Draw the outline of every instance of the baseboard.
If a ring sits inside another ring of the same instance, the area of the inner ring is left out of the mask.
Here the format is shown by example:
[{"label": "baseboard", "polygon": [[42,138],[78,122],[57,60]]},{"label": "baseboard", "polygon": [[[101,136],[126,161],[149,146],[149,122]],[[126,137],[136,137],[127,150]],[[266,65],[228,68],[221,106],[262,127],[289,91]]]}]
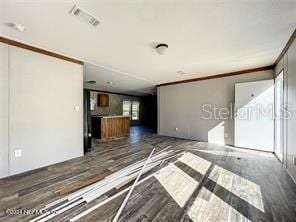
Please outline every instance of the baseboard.
[{"label": "baseboard", "polygon": [[294,178],[290,173],[286,167],[284,165],[284,167],[286,170],[288,174],[294,183],[296,184],[296,180]]}]

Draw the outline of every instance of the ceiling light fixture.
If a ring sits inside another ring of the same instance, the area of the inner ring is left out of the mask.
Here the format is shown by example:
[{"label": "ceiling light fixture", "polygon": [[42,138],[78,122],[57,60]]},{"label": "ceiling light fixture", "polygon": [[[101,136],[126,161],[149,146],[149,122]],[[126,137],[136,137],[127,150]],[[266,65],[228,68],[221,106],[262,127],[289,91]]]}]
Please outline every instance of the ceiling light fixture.
[{"label": "ceiling light fixture", "polygon": [[186,74],[185,73],[185,72],[181,70],[180,70],[176,72],[179,74],[182,75]]},{"label": "ceiling light fixture", "polygon": [[158,44],[155,48],[158,54],[162,55],[165,54],[166,50],[167,52],[168,46],[168,45],[164,43],[159,43],[161,44]]},{"label": "ceiling light fixture", "polygon": [[74,5],[70,11],[69,13],[74,16],[81,20],[82,21],[93,26],[94,27],[98,26],[100,23],[100,21],[92,15],[84,10],[80,8],[76,5]]},{"label": "ceiling light fixture", "polygon": [[92,80],[88,81],[87,82],[87,83],[92,84],[96,84],[96,81]]},{"label": "ceiling light fixture", "polygon": [[111,85],[115,85],[115,83],[110,81],[108,81],[107,84]]},{"label": "ceiling light fixture", "polygon": [[25,27],[23,25],[16,23],[5,23],[7,26],[12,28],[18,31],[22,31],[21,32],[25,31]]}]

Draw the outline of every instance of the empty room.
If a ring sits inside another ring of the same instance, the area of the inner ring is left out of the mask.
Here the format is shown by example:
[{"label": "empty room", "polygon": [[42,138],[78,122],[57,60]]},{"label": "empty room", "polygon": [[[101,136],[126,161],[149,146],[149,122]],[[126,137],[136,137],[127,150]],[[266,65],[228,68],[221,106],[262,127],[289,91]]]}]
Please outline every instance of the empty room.
[{"label": "empty room", "polygon": [[19,221],[38,222],[54,221],[157,222],[244,222],[296,222],[296,0],[75,0],[0,0],[0,221],[11,222]]}]

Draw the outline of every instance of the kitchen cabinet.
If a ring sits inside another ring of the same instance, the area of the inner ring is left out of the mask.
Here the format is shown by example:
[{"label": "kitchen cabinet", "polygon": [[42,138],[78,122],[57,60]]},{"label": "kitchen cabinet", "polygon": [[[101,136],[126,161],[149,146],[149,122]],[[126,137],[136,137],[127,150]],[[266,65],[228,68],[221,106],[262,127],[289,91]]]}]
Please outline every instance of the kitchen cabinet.
[{"label": "kitchen cabinet", "polygon": [[130,118],[125,116],[93,116],[92,119],[92,134],[93,138],[100,139],[116,138],[125,136],[129,134],[130,130]]},{"label": "kitchen cabinet", "polygon": [[109,105],[109,95],[105,94],[98,94],[97,99],[97,106],[102,107],[108,107]]}]

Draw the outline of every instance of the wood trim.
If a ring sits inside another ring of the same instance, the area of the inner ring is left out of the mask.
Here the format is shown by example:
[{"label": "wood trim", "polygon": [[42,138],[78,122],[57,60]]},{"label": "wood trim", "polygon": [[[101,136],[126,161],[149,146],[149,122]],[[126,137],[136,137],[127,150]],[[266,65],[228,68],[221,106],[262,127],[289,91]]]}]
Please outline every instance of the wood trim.
[{"label": "wood trim", "polygon": [[295,32],[293,32],[285,46],[276,60],[274,64],[275,67],[280,61],[283,57],[284,55],[287,51],[295,39],[296,37],[296,27],[294,31]]},{"label": "wood trim", "polygon": [[73,185],[71,187],[71,185],[62,189],[58,191],[57,191],[61,197],[62,196],[66,194],[68,194],[74,191],[76,191],[87,186],[95,183],[103,179],[111,174],[109,171],[107,171],[99,175],[88,179],[83,181],[79,181]]},{"label": "wood trim", "polygon": [[114,138],[122,137],[128,135],[130,132],[130,117],[126,117],[122,116],[124,117],[105,118],[101,118],[101,139]]},{"label": "wood trim", "polygon": [[284,68],[283,68],[275,75],[274,79],[276,79],[284,70]]},{"label": "wood trim", "polygon": [[97,94],[97,106],[100,107],[109,107],[109,94],[103,94],[99,93],[101,94]]},{"label": "wood trim", "polygon": [[157,85],[157,87],[172,85],[185,83],[199,81],[213,79],[226,77],[245,74],[251,73],[268,70],[273,69],[274,69],[274,65],[270,65],[272,66],[268,66],[256,68],[244,70],[232,72],[220,74],[213,75],[202,77],[190,79],[183,80],[172,82],[165,83]]},{"label": "wood trim", "polygon": [[49,56],[60,59],[70,62],[82,65],[84,65],[84,63],[83,61],[72,58],[46,50],[36,47],[23,43],[0,36],[0,42],[17,47],[32,51]]}]

